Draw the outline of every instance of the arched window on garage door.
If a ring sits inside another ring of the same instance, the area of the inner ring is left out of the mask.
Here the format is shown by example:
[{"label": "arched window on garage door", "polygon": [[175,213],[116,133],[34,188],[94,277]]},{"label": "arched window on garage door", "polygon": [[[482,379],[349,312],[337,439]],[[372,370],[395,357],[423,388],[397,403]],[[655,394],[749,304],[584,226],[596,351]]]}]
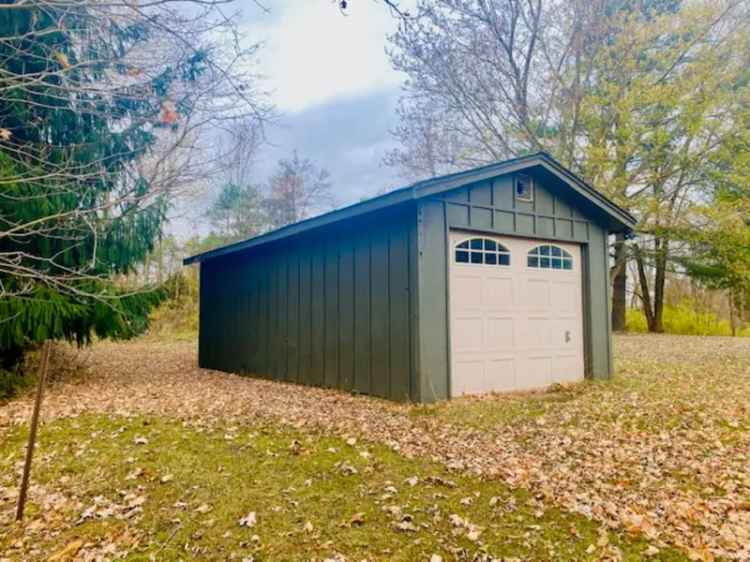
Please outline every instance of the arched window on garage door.
[{"label": "arched window on garage door", "polygon": [[528,253],[527,264],[529,268],[564,270],[573,270],[573,259],[570,253],[560,247],[552,245],[541,245],[534,248]]},{"label": "arched window on garage door", "polygon": [[461,242],[456,245],[454,258],[456,263],[501,266],[510,266],[510,251],[504,246],[491,239],[480,237],[476,237]]}]

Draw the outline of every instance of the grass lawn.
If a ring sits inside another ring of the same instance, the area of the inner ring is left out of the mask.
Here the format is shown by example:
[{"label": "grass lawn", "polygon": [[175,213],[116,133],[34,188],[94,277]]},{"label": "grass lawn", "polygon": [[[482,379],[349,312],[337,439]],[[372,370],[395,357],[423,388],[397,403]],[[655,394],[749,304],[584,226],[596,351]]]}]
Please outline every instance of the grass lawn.
[{"label": "grass lawn", "polygon": [[681,560],[750,560],[750,339],[651,336],[616,337],[618,376],[610,382],[589,382],[544,393],[464,399],[429,406],[401,405],[365,397],[207,371],[196,368],[193,343],[149,341],[98,345],[73,357],[58,349],[70,373],[53,384],[46,399],[27,518],[22,526],[11,523],[32,397],[24,396],[0,407],[0,559],[76,559],[401,560],[489,560],[495,558],[538,560]]},{"label": "grass lawn", "polygon": [[[621,555],[627,560],[640,560],[649,544],[622,533],[607,532],[589,519],[548,506],[523,490],[512,491],[503,483],[450,473],[441,465],[422,460],[410,460],[384,446],[269,426],[203,426],[156,418],[88,415],[44,426],[35,473],[35,487],[25,527],[4,524],[0,537],[1,553],[9,559],[42,558],[66,548],[82,557],[99,555],[137,560],[172,560],[188,558],[278,560],[336,559],[359,560],[365,559],[428,560],[435,553],[446,559],[473,559],[478,555],[526,559],[599,559],[604,555]],[[4,440],[0,452],[6,511],[15,485],[15,468],[20,465],[25,429],[16,429]],[[659,559],[682,559],[667,548],[659,553]],[[251,513],[249,522],[240,524]]]}]

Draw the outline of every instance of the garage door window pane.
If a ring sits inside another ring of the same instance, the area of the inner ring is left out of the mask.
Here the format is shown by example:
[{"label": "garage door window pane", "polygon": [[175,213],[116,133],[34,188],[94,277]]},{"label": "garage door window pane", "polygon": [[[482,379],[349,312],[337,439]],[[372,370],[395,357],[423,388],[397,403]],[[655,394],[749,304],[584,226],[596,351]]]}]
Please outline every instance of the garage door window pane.
[{"label": "garage door window pane", "polygon": [[479,265],[502,266],[510,266],[510,253],[508,249],[501,244],[491,239],[479,237],[463,241],[456,245],[455,254],[455,263],[467,263]]},{"label": "garage door window pane", "polygon": [[573,263],[571,254],[558,246],[548,245],[541,245],[532,249],[528,254],[527,261],[528,267],[535,268],[561,270],[573,270]]}]

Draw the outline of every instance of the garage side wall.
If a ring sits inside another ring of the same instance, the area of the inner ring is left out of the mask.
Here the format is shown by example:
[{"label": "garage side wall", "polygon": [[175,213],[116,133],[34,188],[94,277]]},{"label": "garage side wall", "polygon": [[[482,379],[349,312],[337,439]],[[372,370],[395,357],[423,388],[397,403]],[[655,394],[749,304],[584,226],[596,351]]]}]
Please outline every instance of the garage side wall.
[{"label": "garage side wall", "polygon": [[450,229],[469,229],[478,232],[581,243],[584,269],[583,289],[586,374],[592,378],[609,378],[611,371],[611,333],[610,329],[607,232],[568,199],[554,183],[543,177],[535,177],[535,194],[533,203],[515,201],[512,175],[506,175],[420,200],[417,215],[419,254],[419,388],[423,402],[449,398],[450,330],[448,303],[449,282],[448,267],[448,233]]},{"label": "garage side wall", "polygon": [[201,367],[255,375],[276,380],[336,388],[398,400],[416,399],[416,354],[411,347],[415,345],[416,283],[416,206],[412,204],[405,208],[390,209],[338,225],[309,232],[287,240],[231,256],[207,260],[201,264],[201,287],[199,361]]}]

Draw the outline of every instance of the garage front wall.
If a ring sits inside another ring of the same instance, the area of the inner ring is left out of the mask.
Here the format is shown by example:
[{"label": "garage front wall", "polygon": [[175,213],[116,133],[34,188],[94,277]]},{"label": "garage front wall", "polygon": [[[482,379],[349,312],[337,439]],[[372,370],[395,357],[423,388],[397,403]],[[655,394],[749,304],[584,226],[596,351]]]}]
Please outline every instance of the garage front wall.
[{"label": "garage front wall", "polygon": [[276,380],[336,388],[399,400],[417,400],[415,322],[416,300],[413,296],[416,283],[416,204],[410,203],[322,229],[311,231],[255,249],[201,263],[199,366],[231,372],[252,374]]},{"label": "garage front wall", "polygon": [[514,196],[513,174],[504,175],[423,199],[418,202],[417,221],[419,260],[418,312],[419,316],[419,395],[422,402],[448,398],[452,394],[450,384],[451,344],[449,299],[450,285],[451,232],[459,231],[511,236],[529,239],[574,243],[580,246],[581,260],[585,373],[592,378],[609,378],[611,371],[611,357],[607,233],[584,205],[572,200],[568,190],[562,188],[547,176],[531,171],[535,186],[533,202],[518,201]]}]

